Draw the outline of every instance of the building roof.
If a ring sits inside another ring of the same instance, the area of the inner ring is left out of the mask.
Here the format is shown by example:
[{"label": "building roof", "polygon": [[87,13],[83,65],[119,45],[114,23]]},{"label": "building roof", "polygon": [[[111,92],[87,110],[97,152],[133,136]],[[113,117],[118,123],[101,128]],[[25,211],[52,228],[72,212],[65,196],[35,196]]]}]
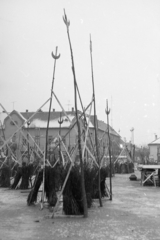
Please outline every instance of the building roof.
[{"label": "building roof", "polygon": [[160,143],[160,138],[158,138],[156,139],[147,145],[159,145]]},{"label": "building roof", "polygon": [[[21,113],[25,119],[29,119],[30,119],[30,126],[29,124],[29,128],[45,128],[47,127],[48,117],[49,112],[44,112],[40,111],[36,113],[31,119],[30,118],[35,112],[23,112]],[[69,127],[71,123],[69,122],[71,121],[72,122],[75,117],[75,113],[73,112],[67,112],[67,116],[68,116],[70,120],[70,121],[66,117],[63,112],[59,111],[60,112],[54,111],[52,112],[50,112],[50,118],[49,127],[52,128],[59,128],[59,124],[60,125],[58,121],[60,120],[60,116],[61,114],[61,119],[63,119],[63,122],[61,126],[63,128]]]},{"label": "building roof", "polygon": [[[70,121],[71,121],[72,122],[74,120],[75,116],[75,112],[73,111],[67,111],[66,113],[70,120],[69,121],[63,112],[59,111],[54,111],[50,113],[50,121],[49,126],[52,128],[59,128],[59,124],[58,121],[60,118],[60,113],[63,120],[63,124],[60,126],[63,128],[68,127],[70,126]],[[41,112],[36,113],[30,121],[31,122],[30,127],[30,128],[34,127],[41,128],[46,128],[47,126],[48,116],[48,112],[44,112],[40,111]],[[28,119],[35,113],[33,112],[21,112],[22,116],[26,119]],[[91,120],[90,118],[89,127],[93,128],[94,126]],[[87,117],[86,118],[88,123],[89,118]],[[79,114],[81,113],[79,110]]]},{"label": "building roof", "polygon": [[[98,129],[99,129],[105,132],[107,130],[108,126],[106,123],[100,120],[98,120]],[[120,137],[120,136],[109,124],[109,130],[110,134],[115,135],[115,136]],[[91,121],[94,128],[94,116],[91,116]]]},{"label": "building roof", "polygon": [[[29,128],[45,128],[47,127],[48,115],[50,113],[46,112],[40,111],[35,114],[35,112],[31,112],[25,111],[27,112],[21,112],[21,113],[15,110],[14,109],[11,113],[11,114],[15,112],[16,113],[20,116],[23,121],[26,121],[28,118],[30,122]],[[72,124],[75,118],[75,111],[73,110],[71,111],[67,111],[66,113],[70,120],[69,121],[62,111],[51,111],[50,114],[50,118],[49,127],[52,128],[59,128],[59,124],[58,120],[60,119],[60,113],[63,120],[63,124],[62,122],[61,128],[67,128],[71,125],[70,121],[72,122]],[[98,129],[105,132],[107,129],[107,124],[104,122],[100,120],[98,120]],[[120,136],[110,125],[109,128],[110,134],[120,137]],[[89,126],[90,128],[94,128],[94,117],[92,114],[90,117],[90,121]],[[89,117],[89,116],[86,116],[86,117],[88,123]],[[28,127],[27,123],[23,126]],[[80,115],[81,113],[81,111],[77,111],[79,112]],[[33,114],[33,118],[32,116]]]},{"label": "building roof", "polygon": [[[26,120],[21,113],[15,110],[14,110],[8,115],[7,113],[6,116],[4,119],[3,124],[3,128],[5,124],[5,121],[9,118],[9,119],[12,118],[11,115],[14,114],[20,115],[19,116],[22,120],[23,122],[26,121]],[[10,117],[9,117],[9,116],[10,116]]]},{"label": "building roof", "polygon": [[[37,119],[39,118],[35,119],[32,120],[30,125],[28,126],[31,128],[47,128],[47,126],[48,118],[47,120]],[[70,115],[69,114],[67,119],[67,117],[62,117],[62,121],[63,121],[61,125],[61,128],[68,128],[71,124],[71,123],[75,117],[76,116]],[[59,128],[60,124],[59,122],[60,118],[58,117],[59,118],[50,119],[49,123],[49,127],[52,128]],[[70,122],[69,120],[70,118]]]}]

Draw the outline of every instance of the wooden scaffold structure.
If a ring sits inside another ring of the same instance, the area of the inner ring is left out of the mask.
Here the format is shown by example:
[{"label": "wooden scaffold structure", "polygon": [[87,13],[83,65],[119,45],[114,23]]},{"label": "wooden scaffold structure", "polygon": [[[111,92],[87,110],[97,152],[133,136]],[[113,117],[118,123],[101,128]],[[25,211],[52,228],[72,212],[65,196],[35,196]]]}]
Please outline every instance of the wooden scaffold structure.
[{"label": "wooden scaffold structure", "polygon": [[[29,143],[29,139],[36,145],[36,153],[39,157],[41,164],[38,169],[36,168],[32,175],[34,178],[31,185],[31,189],[28,196],[27,201],[28,206],[37,202],[39,192],[41,192],[40,201],[40,208],[43,209],[46,202],[52,210],[51,218],[55,217],[61,201],[63,201],[63,212],[67,215],[79,215],[88,218],[88,210],[92,205],[92,203],[95,198],[99,199],[100,208],[103,206],[102,197],[108,197],[112,201],[112,186],[111,182],[112,172],[108,172],[109,167],[104,165],[105,158],[105,154],[110,153],[110,142],[108,148],[101,146],[101,142],[98,137],[98,121],[96,113],[96,103],[93,68],[92,47],[91,35],[90,39],[91,75],[92,81],[92,93],[91,100],[87,107],[83,107],[82,99],[80,93],[76,76],[74,60],[69,29],[70,23],[64,10],[63,20],[66,26],[70,52],[73,78],[75,115],[74,121],[72,121],[63,107],[59,99],[54,91],[54,86],[56,63],[60,56],[57,53],[58,47],[57,47],[54,55],[52,51],[52,56],[54,59],[54,64],[50,98],[31,116],[19,127],[7,112],[2,105],[0,106],[4,109],[8,116],[17,128],[15,132],[9,139],[5,140],[3,145],[0,148],[1,149],[8,145],[9,142],[15,133],[20,132],[26,141],[26,143]],[[46,132],[45,147],[43,151],[28,131],[28,137],[23,133],[22,129],[45,104],[49,102],[49,108]],[[49,144],[48,139],[48,135],[50,119],[50,115],[52,104],[53,96],[61,108],[62,112],[58,121],[59,125],[59,134],[55,137],[59,140],[54,143],[54,152],[57,157],[49,155],[48,148],[53,143],[53,139]],[[72,132],[70,131],[74,131],[77,138],[74,147],[68,149],[64,143],[65,138]],[[64,137],[61,136],[61,126],[64,116],[70,122],[69,129]],[[90,131],[90,127],[92,107],[94,111],[94,139]],[[106,179],[110,174],[110,190],[106,184]],[[80,102],[82,111],[78,111],[78,99]],[[108,140],[109,138],[109,122],[108,124]],[[15,162],[18,162],[13,153]],[[107,105],[107,117],[109,113]],[[89,114],[85,112],[89,109]],[[111,168],[111,161],[110,163],[110,170]],[[103,151],[100,150],[101,147]]]}]

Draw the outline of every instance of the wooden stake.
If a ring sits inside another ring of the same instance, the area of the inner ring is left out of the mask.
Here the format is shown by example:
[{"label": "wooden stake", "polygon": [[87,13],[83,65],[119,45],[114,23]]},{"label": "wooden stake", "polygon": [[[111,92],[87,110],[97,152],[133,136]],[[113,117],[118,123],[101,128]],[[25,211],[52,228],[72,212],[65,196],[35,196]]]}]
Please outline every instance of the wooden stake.
[{"label": "wooden stake", "polygon": [[47,155],[48,141],[48,132],[50,119],[50,115],[52,102],[52,95],[54,83],[55,75],[56,60],[59,59],[60,55],[61,54],[57,55],[58,47],[56,47],[55,55],[54,55],[52,51],[52,54],[51,54],[54,59],[54,65],[53,74],[52,83],[51,90],[50,103],[49,108],[48,119],[47,123],[46,136],[46,143],[44,157],[43,173],[43,193],[41,207],[42,210],[42,206],[44,202],[45,186],[45,163],[47,159]]},{"label": "wooden stake", "polygon": [[77,124],[78,132],[78,141],[79,155],[80,159],[81,173],[81,180],[82,194],[83,200],[84,216],[85,218],[88,217],[87,202],[85,189],[84,176],[84,171],[82,157],[81,140],[81,132],[79,120],[77,106],[77,84],[75,71],[74,62],[72,47],[69,33],[69,29],[70,21],[68,21],[68,20],[64,9],[64,15],[63,19],[67,29],[67,33],[69,42],[71,57],[72,66],[72,70],[74,82],[74,92],[75,108]]},{"label": "wooden stake", "polygon": [[109,125],[109,116],[110,110],[108,108],[108,100],[106,100],[106,110],[107,118],[108,132],[108,148],[109,152],[110,166],[110,200],[112,200],[112,165],[111,162],[112,164],[111,155],[111,148],[110,144],[111,146],[110,142],[110,138]]},{"label": "wooden stake", "polygon": [[90,37],[90,52],[91,62],[91,66],[92,82],[93,93],[94,105],[94,121],[95,137],[96,153],[97,157],[97,161],[99,166],[98,171],[98,183],[99,195],[99,199],[100,207],[102,207],[101,191],[100,182],[101,184],[100,168],[100,162],[99,153],[98,138],[97,134],[99,133],[97,133],[98,123],[96,113],[96,106],[95,91],[94,82],[93,67],[92,52],[92,46],[91,35]]}]

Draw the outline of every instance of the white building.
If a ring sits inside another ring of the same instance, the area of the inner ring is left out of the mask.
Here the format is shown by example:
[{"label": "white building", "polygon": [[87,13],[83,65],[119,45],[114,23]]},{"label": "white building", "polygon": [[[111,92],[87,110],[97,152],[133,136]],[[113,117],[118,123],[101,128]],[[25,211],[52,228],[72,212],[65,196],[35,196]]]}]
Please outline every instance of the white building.
[{"label": "white building", "polygon": [[156,138],[154,141],[148,144],[149,148],[150,155],[149,156],[150,162],[154,162],[160,164],[160,138]]},{"label": "white building", "polygon": [[[36,113],[27,111],[21,113],[15,110],[13,110],[10,115],[5,118],[3,122],[3,126],[5,138],[11,145],[15,145],[17,153],[16,152],[17,159],[21,159],[21,154],[28,151],[29,147],[35,150],[42,149],[40,150],[44,151],[46,142],[46,133],[48,117],[48,112],[44,112],[40,111]],[[78,137],[77,129],[77,125],[74,126],[75,121],[76,121],[74,108],[72,111],[67,112],[68,119],[62,112],[58,112],[54,110],[50,113],[50,117],[48,135],[48,147],[51,152],[52,148],[52,142],[54,143],[58,138],[58,134],[64,139],[63,143],[64,143],[67,149],[73,149],[77,141],[77,135]],[[102,121],[98,120],[98,136],[100,140],[102,137],[101,145],[102,147],[107,146],[108,138],[107,134],[105,134],[107,128],[107,124]],[[117,145],[121,144],[121,138],[119,134],[115,130],[109,126],[110,130],[110,134],[113,142]],[[92,140],[94,145],[94,116],[90,116],[89,128]],[[84,119],[82,118],[80,122],[81,126],[82,134],[82,138],[84,134],[82,129],[84,129],[83,124]],[[60,128],[60,116],[62,117],[63,121]],[[87,116],[87,123],[89,119]],[[79,110],[79,116],[81,113]],[[28,141],[25,141],[27,137]],[[1,142],[1,147],[3,145]],[[71,129],[71,131],[68,130]]]}]

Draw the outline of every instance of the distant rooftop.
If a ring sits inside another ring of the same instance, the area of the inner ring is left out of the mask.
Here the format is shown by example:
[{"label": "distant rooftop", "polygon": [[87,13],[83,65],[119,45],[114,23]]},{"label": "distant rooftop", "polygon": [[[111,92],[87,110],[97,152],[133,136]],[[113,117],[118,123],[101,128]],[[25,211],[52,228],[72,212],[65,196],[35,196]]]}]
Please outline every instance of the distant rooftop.
[{"label": "distant rooftop", "polygon": [[[21,112],[21,113],[15,110],[14,110],[10,113],[17,113],[23,121],[26,121],[28,118],[30,122],[29,128],[45,128],[47,127],[48,115],[49,113],[41,110],[38,110],[40,111],[36,113],[34,112],[29,112],[27,109],[25,112]],[[54,109],[50,112],[50,118],[49,127],[52,128],[59,128],[59,124],[58,120],[60,119],[60,114],[63,121],[63,122],[61,126],[62,128],[66,128],[70,127],[71,122],[73,122],[76,116],[75,115],[75,111],[73,107],[71,111],[66,111],[66,113],[69,119],[68,119],[62,111],[55,111],[55,109]],[[107,123],[104,122],[100,120],[98,120],[98,129],[105,132],[107,129]],[[91,114],[90,119],[89,126],[90,128],[94,128],[94,116],[92,115]],[[109,128],[110,134],[120,137],[120,136],[110,125]],[[4,118],[8,116],[4,112],[2,117],[2,113],[0,116],[2,120],[2,124],[3,124]],[[89,119],[89,118],[88,114],[86,117],[87,123]],[[82,112],[78,110],[78,113],[81,114]],[[28,127],[27,123],[23,126]],[[33,114],[33,118],[32,116]],[[69,120],[70,118],[70,122]]]},{"label": "distant rooftop", "polygon": [[147,145],[153,145],[160,144],[160,138],[155,139],[153,142],[152,142]]}]

